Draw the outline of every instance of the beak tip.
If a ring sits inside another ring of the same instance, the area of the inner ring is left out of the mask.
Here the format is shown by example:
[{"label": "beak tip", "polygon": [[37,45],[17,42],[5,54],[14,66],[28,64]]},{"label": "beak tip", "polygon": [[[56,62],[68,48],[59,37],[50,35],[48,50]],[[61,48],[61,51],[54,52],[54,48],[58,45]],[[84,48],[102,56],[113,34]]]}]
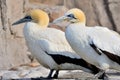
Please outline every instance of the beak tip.
[{"label": "beak tip", "polygon": [[17,25],[19,23],[15,22],[11,24],[13,25],[11,26]]},{"label": "beak tip", "polygon": [[51,23],[58,24],[56,23],[60,23],[64,21],[65,21],[65,16],[63,16],[61,17],[56,19]]},{"label": "beak tip", "polygon": [[51,23],[55,24],[56,22],[56,20],[55,20]]},{"label": "beak tip", "polygon": [[16,24],[14,23],[11,25],[14,26]]}]

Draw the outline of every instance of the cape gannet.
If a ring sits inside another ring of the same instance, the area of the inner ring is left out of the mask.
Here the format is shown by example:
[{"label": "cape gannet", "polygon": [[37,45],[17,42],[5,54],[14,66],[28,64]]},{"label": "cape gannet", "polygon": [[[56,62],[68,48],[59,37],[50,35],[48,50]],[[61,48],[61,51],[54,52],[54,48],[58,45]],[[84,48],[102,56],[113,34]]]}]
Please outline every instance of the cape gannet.
[{"label": "cape gannet", "polygon": [[70,25],[66,26],[65,35],[67,39],[67,40],[74,51],[82,57],[80,58],[82,58],[89,63],[94,65],[102,69],[98,74],[97,76],[98,76],[103,73],[105,73],[105,70],[109,69],[113,69],[120,70],[120,35],[117,33],[105,27],[96,26],[94,27],[87,27],[86,24],[86,19],[85,15],[82,10],[75,8],[73,8],[66,12],[64,16],[60,17],[52,22],[56,24],[65,21],[70,23],[68,24]]},{"label": "cape gannet", "polygon": [[[14,23],[12,24],[15,25],[22,23],[26,23],[23,30],[24,35],[26,42],[27,45],[29,50],[32,54],[39,62],[41,64],[45,67],[50,69],[51,70],[47,78],[57,78],[59,70],[81,70],[95,74],[99,72],[100,70],[100,69],[88,63],[82,59],[81,58],[79,55],[75,54],[75,53],[70,46],[65,38],[65,36],[64,32],[53,28],[47,28],[49,22],[49,18],[46,12],[43,11],[38,9],[34,9],[36,10],[31,10],[25,17]],[[56,72],[54,76],[53,75],[52,77],[54,69]]]}]

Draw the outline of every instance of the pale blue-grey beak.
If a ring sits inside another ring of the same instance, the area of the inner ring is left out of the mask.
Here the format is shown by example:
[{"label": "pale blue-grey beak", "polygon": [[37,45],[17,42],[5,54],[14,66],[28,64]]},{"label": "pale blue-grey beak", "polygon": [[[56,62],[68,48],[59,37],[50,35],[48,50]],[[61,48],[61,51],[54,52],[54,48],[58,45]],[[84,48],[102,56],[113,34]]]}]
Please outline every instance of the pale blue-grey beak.
[{"label": "pale blue-grey beak", "polygon": [[60,17],[54,20],[53,23],[55,24],[63,22],[68,20],[69,18],[65,16],[61,16],[63,17]]}]

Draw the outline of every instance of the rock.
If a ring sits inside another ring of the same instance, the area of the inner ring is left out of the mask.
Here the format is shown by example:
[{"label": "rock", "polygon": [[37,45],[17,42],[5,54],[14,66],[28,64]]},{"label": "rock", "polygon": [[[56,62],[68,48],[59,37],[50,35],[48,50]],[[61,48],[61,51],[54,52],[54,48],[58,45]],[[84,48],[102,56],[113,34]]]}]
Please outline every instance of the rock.
[{"label": "rock", "polygon": [[[19,66],[15,68],[17,69],[15,70],[2,70],[0,71],[0,75],[2,79],[0,80],[9,80],[13,79],[11,80],[17,80],[15,79],[20,80],[31,80],[31,78],[35,78],[33,79],[41,77],[46,77],[48,75],[49,71],[49,70],[41,66],[34,67],[26,66]],[[77,80],[75,79],[80,80],[97,80],[99,79],[94,79],[94,75],[93,75],[89,73],[84,72],[80,70],[60,70],[59,75],[59,79],[52,79],[55,80]],[[119,80],[120,78],[120,73],[116,72],[118,71],[112,70],[108,70],[107,72],[108,76],[110,79],[111,80]]]},{"label": "rock", "polygon": [[[12,21],[15,21],[19,19],[20,19],[20,18],[23,14],[22,10],[23,12],[23,10],[21,6],[23,6],[23,1],[19,0],[14,1],[14,2],[10,0],[0,0],[0,2],[2,9],[1,7],[0,12],[3,14],[0,14],[4,17],[0,19],[2,20],[0,27],[3,27],[0,30],[0,64],[1,62],[0,68],[1,70],[1,68],[4,69],[12,67],[18,65],[30,62],[30,61],[26,54],[27,48],[25,45],[25,41],[23,37],[22,31],[22,27],[15,28],[15,27],[13,28],[11,24],[14,22]],[[20,3],[17,5],[15,4]],[[20,26],[22,26],[21,24]]]},{"label": "rock", "polygon": [[111,18],[112,18],[112,22],[114,25],[113,26],[116,30],[116,31],[120,32],[120,16],[118,16],[120,12],[120,0],[108,0],[108,3],[110,4],[108,4],[110,12]]},{"label": "rock", "polygon": [[[15,70],[1,70],[0,72],[1,74],[0,75],[2,78],[3,79],[22,79],[33,78],[42,77],[46,77],[48,75],[49,71],[49,70],[41,66],[34,67],[26,66],[19,66],[15,68],[17,69]],[[79,78],[85,76],[90,77],[94,76],[88,73],[85,73],[80,70],[73,70],[75,71],[67,70],[61,70],[59,76],[59,78],[66,78],[64,79],[73,78],[71,79],[75,78]],[[78,75],[76,75],[77,72]]]},{"label": "rock", "polygon": [[14,71],[8,71],[8,72],[3,74],[2,77],[2,79],[19,79],[21,77],[18,76],[18,72]]},{"label": "rock", "polygon": [[59,5],[63,5],[64,1],[62,0],[29,0],[31,4],[37,3],[38,4],[45,4],[51,6]]},{"label": "rock", "polygon": [[3,79],[15,79],[28,78],[34,78],[42,76],[47,76],[49,70],[45,69],[45,68],[40,66],[36,67],[24,66],[20,66],[15,68],[17,69],[15,70],[2,70],[0,71],[0,75],[2,78]]},{"label": "rock", "polygon": [[[97,1],[99,0],[95,1],[97,0],[92,0],[92,3],[91,3],[93,7],[93,12],[95,13],[96,19],[96,20],[100,26],[104,26],[110,28],[108,29],[113,29],[112,24],[109,19],[108,13],[107,13],[105,8],[107,7],[105,7],[106,5],[104,1],[105,0],[101,0]],[[90,15],[89,14],[89,16],[90,16]],[[88,20],[89,20],[89,19],[88,18]]]},{"label": "rock", "polygon": [[[51,22],[55,19],[59,17],[64,15],[65,11],[66,13],[68,9],[66,7],[62,6],[58,6],[50,8],[49,12],[50,22]],[[64,28],[61,28],[57,26],[52,24],[53,25],[49,25],[49,27],[54,28],[56,28],[64,31]]]}]

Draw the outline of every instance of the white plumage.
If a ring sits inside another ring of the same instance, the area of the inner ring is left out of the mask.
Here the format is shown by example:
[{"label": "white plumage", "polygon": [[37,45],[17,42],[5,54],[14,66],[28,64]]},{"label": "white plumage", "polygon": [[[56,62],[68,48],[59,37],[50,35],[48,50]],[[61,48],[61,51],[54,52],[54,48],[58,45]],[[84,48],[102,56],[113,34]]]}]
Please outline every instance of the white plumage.
[{"label": "white plumage", "polygon": [[[108,29],[108,28],[98,26],[94,27],[88,27],[84,24],[86,24],[86,19],[84,13],[80,10],[75,8],[70,10],[63,16],[53,21],[56,23],[56,24],[62,21],[68,21],[70,23],[66,28],[65,35],[67,39],[67,40],[75,52],[80,55],[83,59],[92,64],[102,69],[102,70],[106,70],[110,68],[113,69],[120,70],[120,35],[117,33],[113,31]],[[105,71],[100,71],[103,72]]]},{"label": "white plumage", "polygon": [[[67,28],[66,33],[66,37],[72,48],[84,59],[88,62],[97,66],[98,67],[99,67],[104,70],[111,68],[114,69],[120,70],[120,61],[119,61],[120,59],[118,58],[119,60],[117,62],[112,60],[103,52],[101,51],[105,51],[115,55],[118,56],[120,55],[119,52],[119,43],[120,39],[119,36],[115,36],[117,35],[113,33],[113,32],[106,28],[100,27],[84,27],[77,24],[77,25],[76,27],[74,23],[74,27],[71,26]],[[96,50],[94,50],[94,48],[90,46],[93,45],[94,45],[99,52],[98,54]],[[114,59],[114,56],[110,56],[113,57]],[[73,31],[75,32],[70,32]],[[69,37],[72,36],[74,37]]]},{"label": "white plumage", "polygon": [[[53,29],[55,28],[50,28],[42,29],[37,25],[35,23],[29,22],[27,23],[26,24],[24,28],[24,33],[26,41],[27,44],[30,51],[37,59],[43,66],[44,64],[44,67],[52,69],[67,69],[71,70],[70,69],[80,69],[80,66],[77,66],[77,65],[73,67],[73,66],[70,66],[70,65],[65,68],[61,66],[63,65],[58,65],[51,56],[47,55],[50,54],[55,54],[59,55],[68,56],[71,58],[75,58],[80,59],[80,58],[77,54],[76,55],[68,44],[64,36],[66,36],[63,34],[65,33],[59,30]],[[45,53],[46,50],[48,54]]]},{"label": "white plumage", "polygon": [[56,70],[56,75],[53,76],[57,78],[59,69],[60,70],[81,70],[79,69],[95,74],[97,73],[101,70],[96,67],[88,63],[82,59],[81,58],[80,56],[75,53],[69,45],[65,38],[65,36],[64,32],[61,31],[53,28],[47,28],[49,21],[48,15],[43,11],[41,10],[32,10],[26,17],[15,23],[12,25],[18,24],[23,22],[27,22],[24,27],[24,35],[26,42],[27,45],[29,50],[35,57],[40,63],[41,64],[45,67],[51,69],[51,71],[49,75],[48,76],[49,79],[50,77],[51,79],[53,70]]}]

